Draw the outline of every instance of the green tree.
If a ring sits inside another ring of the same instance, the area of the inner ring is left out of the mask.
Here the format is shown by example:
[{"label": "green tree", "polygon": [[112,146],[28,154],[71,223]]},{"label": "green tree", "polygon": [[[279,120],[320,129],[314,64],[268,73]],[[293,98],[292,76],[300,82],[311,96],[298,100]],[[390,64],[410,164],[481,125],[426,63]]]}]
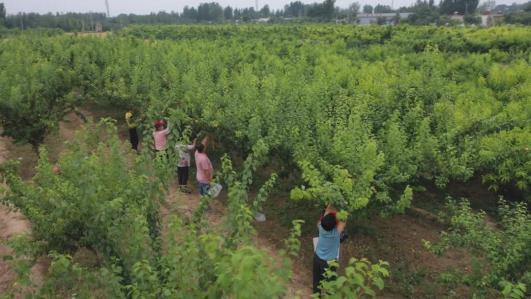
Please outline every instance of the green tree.
[{"label": "green tree", "polygon": [[265,5],[260,11],[260,15],[261,17],[266,18],[270,16],[270,9],[268,5]]},{"label": "green tree", "polygon": [[429,3],[425,1],[421,1],[419,0],[414,6],[410,8],[410,11],[414,13],[408,17],[408,21],[413,24],[419,25],[423,25],[434,24],[438,22],[439,18],[439,14],[438,9]]},{"label": "green tree", "polygon": [[4,25],[5,23],[6,15],[6,11],[4,3],[0,3],[0,25]]},{"label": "green tree", "polygon": [[294,1],[296,2],[291,2],[287,5],[284,8],[284,16],[287,17],[300,17],[304,16],[305,12],[305,6],[302,2],[298,1]]},{"label": "green tree", "polygon": [[504,20],[506,23],[511,24],[516,24],[531,25],[531,1],[529,2],[521,5],[521,7],[519,10],[511,11],[512,12],[506,14]]},{"label": "green tree", "polygon": [[182,18],[186,21],[196,21],[198,17],[197,9],[194,7],[190,7],[186,6],[183,8],[183,12],[181,15]]},{"label": "green tree", "polygon": [[308,7],[307,16],[309,17],[327,21],[331,20],[334,16],[335,12],[335,0],[326,0],[322,3],[313,4]]},{"label": "green tree", "polygon": [[348,10],[348,17],[350,22],[351,22],[355,20],[358,13],[360,9],[360,5],[358,2],[354,2],[350,4]]},{"label": "green tree", "polygon": [[197,20],[201,22],[207,21],[208,22],[218,22],[222,20],[224,15],[224,13],[223,9],[219,4],[215,2],[210,2],[212,3],[202,3],[198,6],[197,11]]},{"label": "green tree", "polygon": [[374,13],[389,13],[393,12],[393,9],[388,5],[377,4],[374,8]]},{"label": "green tree", "polygon": [[473,14],[478,6],[480,0],[442,0],[440,4],[440,10],[441,14],[445,14],[450,15],[455,13],[464,14]]},{"label": "green tree", "polygon": [[373,13],[373,6],[368,4],[366,5],[364,5],[363,8],[363,13],[369,14]]},{"label": "green tree", "polygon": [[0,84],[9,88],[0,88],[0,124],[3,129],[2,135],[11,137],[17,142],[31,144],[36,152],[48,132],[55,128],[68,112],[74,111],[79,99],[71,90],[73,77],[71,72],[51,62],[40,58],[27,42],[20,43],[14,42],[10,45],[19,49],[19,50],[4,57],[3,64],[3,69],[0,73]]},{"label": "green tree", "polygon": [[227,20],[232,20],[233,18],[233,11],[232,7],[228,6],[226,8],[225,6],[224,13],[224,19]]}]

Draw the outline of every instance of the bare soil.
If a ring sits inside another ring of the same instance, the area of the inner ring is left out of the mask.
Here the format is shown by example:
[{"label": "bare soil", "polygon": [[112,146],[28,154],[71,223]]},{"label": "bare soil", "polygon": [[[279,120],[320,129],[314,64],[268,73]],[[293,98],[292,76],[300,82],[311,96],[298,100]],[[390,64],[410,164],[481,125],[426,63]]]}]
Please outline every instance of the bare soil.
[{"label": "bare soil", "polygon": [[[0,204],[0,256],[11,255],[13,250],[3,243],[11,238],[18,235],[31,233],[31,223],[17,210],[7,206]],[[20,173],[23,179],[30,180],[35,173],[34,168],[38,160],[38,156],[29,145],[18,145],[13,143],[12,139],[5,137],[0,137],[0,163],[10,159],[18,159],[20,162]],[[82,120],[75,114],[71,112],[60,125],[58,132],[54,132],[47,137],[44,144],[49,151],[50,158],[55,161],[63,149],[64,141],[72,138],[75,132],[82,124]],[[14,285],[17,278],[15,271],[7,260],[0,259],[0,294],[17,289]],[[31,270],[30,277],[33,286],[37,288],[42,285],[49,266],[49,259],[46,257],[39,257]],[[16,297],[23,296],[19,293]]]},{"label": "bare soil", "polygon": [[[0,204],[0,240],[3,242],[16,235],[21,234],[28,233],[30,229],[30,224],[21,214],[15,211],[11,211],[8,207]],[[0,294],[11,289],[16,281],[16,274],[8,262],[2,259],[0,262]],[[8,255],[12,253],[12,251],[7,245],[0,245],[0,256]]]},{"label": "bare soil", "polygon": [[[471,273],[471,258],[464,250],[450,250],[442,256],[435,255],[424,248],[423,241],[438,242],[440,233],[445,228],[432,218],[433,214],[418,208],[425,213],[416,213],[386,217],[360,218],[349,223],[347,228],[349,237],[341,246],[340,253],[340,266],[339,273],[341,274],[351,257],[368,259],[374,263],[383,260],[390,263],[391,276],[386,282],[384,292],[379,294],[378,298],[457,298],[470,297],[469,290],[463,287],[450,285],[441,281],[440,277],[441,273],[448,272],[456,273],[460,272]],[[281,248],[289,232],[289,224],[292,219],[305,219],[301,241],[301,252],[294,262],[297,266],[293,269],[298,273],[297,278],[304,290],[309,292],[312,284],[312,273],[313,251],[312,238],[318,234],[316,225],[321,211],[319,208],[313,208],[306,202],[297,203],[289,200],[286,195],[278,194],[264,205],[267,221],[263,223],[255,223],[259,236],[277,248]],[[424,217],[426,213],[432,217]]]},{"label": "bare soil", "polygon": [[[2,243],[15,235],[29,232],[30,228],[29,222],[19,213],[4,205],[0,205],[0,256],[8,255],[11,254],[11,249]],[[16,280],[16,274],[7,262],[2,259],[0,261],[0,294],[7,290],[11,289]],[[9,138],[0,137],[0,163],[6,160],[8,153],[6,144],[10,142]]]}]

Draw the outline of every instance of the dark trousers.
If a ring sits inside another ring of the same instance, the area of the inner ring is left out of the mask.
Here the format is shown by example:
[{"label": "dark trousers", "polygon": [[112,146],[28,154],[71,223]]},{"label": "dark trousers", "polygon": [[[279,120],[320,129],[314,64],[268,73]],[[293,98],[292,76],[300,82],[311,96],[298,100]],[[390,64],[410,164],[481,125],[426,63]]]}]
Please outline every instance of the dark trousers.
[{"label": "dark trousers", "polygon": [[188,178],[189,174],[189,167],[187,166],[185,167],[177,167],[178,182],[180,186],[184,186],[187,185]]},{"label": "dark trousers", "polygon": [[139,139],[138,135],[137,130],[136,128],[129,128],[129,135],[131,144],[133,149],[137,151],[138,149]]},{"label": "dark trousers", "polygon": [[160,157],[160,159],[162,159],[167,162],[168,158],[169,160],[168,151],[167,153],[166,149],[162,150],[156,150],[155,148],[155,155],[156,157]]},{"label": "dark trousers", "polygon": [[[327,261],[320,258],[315,254],[314,253],[313,266],[313,291],[314,295],[316,293],[320,295],[321,292],[320,283],[323,279],[325,279],[324,275],[326,271],[326,270],[329,266]],[[338,268],[334,267],[330,270],[337,272],[337,269]]]}]

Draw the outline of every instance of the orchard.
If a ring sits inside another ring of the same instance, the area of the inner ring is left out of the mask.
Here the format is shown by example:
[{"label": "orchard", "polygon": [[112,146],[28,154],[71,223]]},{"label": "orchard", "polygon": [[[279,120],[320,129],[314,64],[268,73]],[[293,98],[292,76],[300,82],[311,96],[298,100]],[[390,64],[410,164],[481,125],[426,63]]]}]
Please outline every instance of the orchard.
[{"label": "orchard", "polygon": [[[301,246],[301,222],[294,218],[291,233],[274,259],[254,244],[254,217],[275,192],[285,192],[287,200],[309,208],[335,206],[341,219],[353,220],[362,217],[386,217],[407,212],[419,190],[432,186],[444,191],[452,184],[479,178],[482,187],[498,195],[511,194],[510,202],[501,201],[499,224],[495,229],[483,225],[486,216],[462,202],[440,203],[448,213],[442,218],[448,226],[439,243],[425,242],[425,249],[440,255],[452,246],[473,251],[486,266],[462,282],[474,295],[522,298],[530,294],[531,222],[526,204],[531,200],[531,67],[531,30],[526,27],[460,28],[399,26],[297,25],[195,25],[191,26],[132,26],[104,37],[77,36],[51,31],[47,35],[29,31],[3,37],[0,41],[0,122],[2,133],[18,143],[29,143],[40,156],[33,180],[25,181],[18,176],[16,161],[5,162],[0,170],[7,185],[0,200],[20,210],[32,223],[32,237],[13,241],[20,250],[14,259],[29,266],[39,254],[52,257],[47,279],[39,291],[27,286],[26,293],[42,297],[69,296],[111,298],[274,298],[286,296],[295,258]],[[212,139],[216,179],[227,190],[225,228],[220,231],[204,217],[213,199],[203,196],[192,216],[174,215],[167,221],[161,221],[160,211],[174,178],[177,153],[172,147],[167,157],[153,155],[152,122],[165,118],[173,125],[168,143],[187,142],[201,135]],[[98,122],[88,121],[56,161],[51,161],[43,144],[46,135],[53,134],[68,113],[82,115],[87,106],[123,114],[129,110],[142,115],[142,149],[137,156],[118,137],[116,121],[108,118]],[[324,286],[330,299],[378,296],[390,274],[388,262],[353,257],[336,278]],[[102,262],[90,269],[74,262],[71,256],[80,248],[91,248]]]}]

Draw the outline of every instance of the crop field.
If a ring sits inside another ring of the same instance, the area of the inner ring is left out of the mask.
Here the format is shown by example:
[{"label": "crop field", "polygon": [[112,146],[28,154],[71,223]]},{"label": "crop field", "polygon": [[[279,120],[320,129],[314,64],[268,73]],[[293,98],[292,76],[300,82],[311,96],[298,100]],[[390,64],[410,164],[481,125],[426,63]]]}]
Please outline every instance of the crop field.
[{"label": "crop field", "polygon": [[[53,30],[32,30],[0,34],[0,178],[4,183],[0,187],[0,255],[0,298],[206,298],[310,298],[314,235],[321,211],[330,204],[338,209],[337,218],[347,221],[348,238],[342,243],[337,278],[322,285],[328,298],[525,298],[531,295],[531,219],[528,207],[531,197],[531,28],[504,25],[487,29],[420,26],[360,26],[315,24],[311,25],[227,25],[133,26],[108,34],[66,34]],[[174,145],[208,137],[208,154],[214,166],[214,181],[224,186],[220,197],[197,196],[194,171],[191,176],[192,195],[178,191],[176,179],[178,152]],[[153,121],[165,118],[171,126],[166,155],[153,152]],[[128,110],[139,118],[140,152],[131,151],[124,116]],[[267,221],[255,221],[256,213],[265,213]]]}]

